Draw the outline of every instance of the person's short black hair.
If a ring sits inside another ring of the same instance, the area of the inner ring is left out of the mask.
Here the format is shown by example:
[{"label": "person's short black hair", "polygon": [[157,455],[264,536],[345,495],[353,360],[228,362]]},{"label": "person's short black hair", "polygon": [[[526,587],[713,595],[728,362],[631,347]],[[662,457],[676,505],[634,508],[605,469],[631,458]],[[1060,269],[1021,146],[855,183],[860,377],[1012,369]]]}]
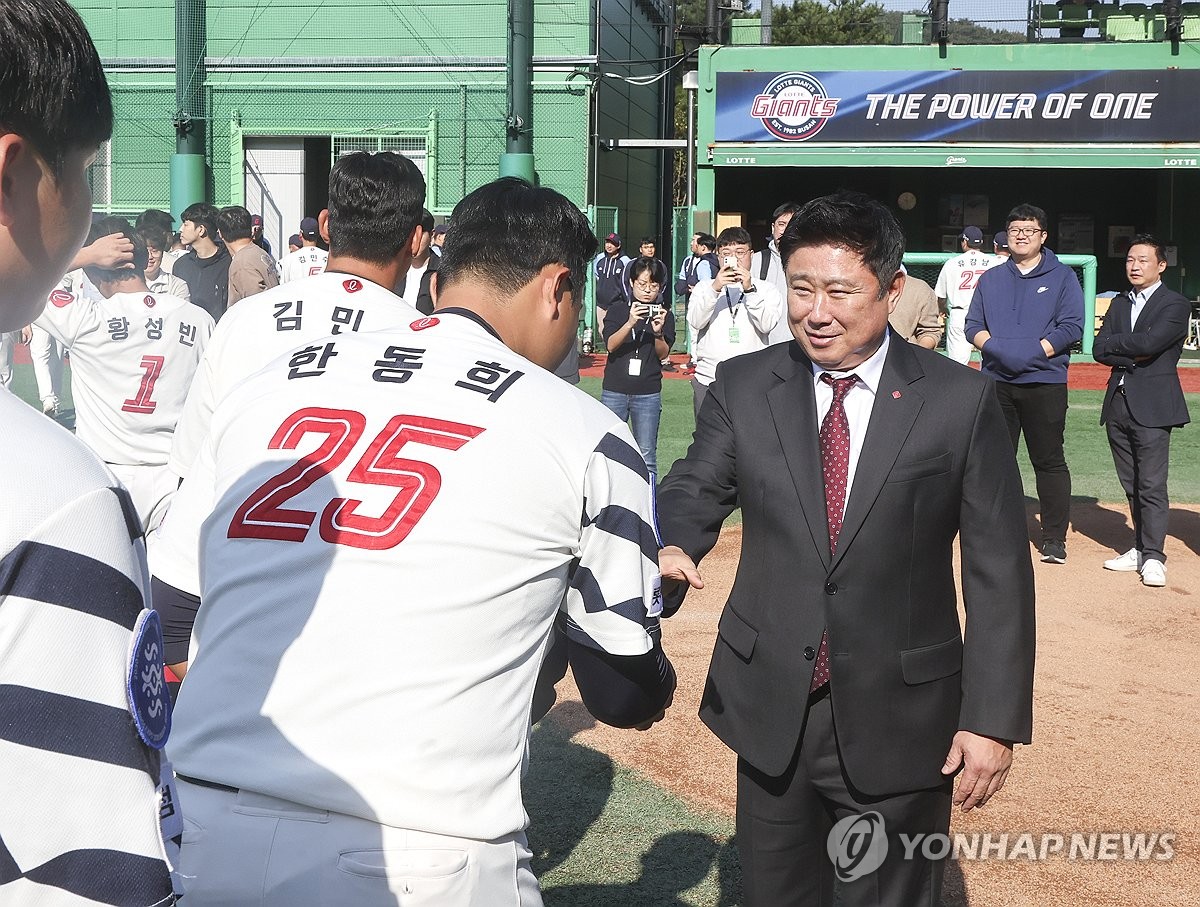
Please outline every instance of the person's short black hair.
[{"label": "person's short black hair", "polygon": [[841,190],[832,194],[814,199],[804,204],[794,215],[779,240],[780,255],[785,264],[795,250],[802,247],[829,246],[844,248],[858,255],[878,280],[881,298],[886,293],[901,265],[905,247],[903,232],[894,215],[886,206],[862,193]]},{"label": "person's short black hair", "polygon": [[401,154],[386,151],[373,154],[355,152],[342,156],[332,168],[329,179],[328,229],[330,236],[330,255],[344,256],[379,265],[386,265],[395,259],[409,241],[424,214],[425,180],[415,164]]},{"label": "person's short black hair", "polygon": [[73,151],[95,148],[112,136],[113,110],[109,88],[98,53],[79,14],[64,0],[3,0],[0,9],[0,133],[11,132],[24,136],[46,161],[56,178],[61,175],[66,156]]},{"label": "person's short black hair", "polygon": [[156,209],[148,209],[137,216],[134,226],[139,232],[151,226],[155,231],[159,231],[169,234],[174,232],[174,217],[167,212]]},{"label": "person's short black hair", "polygon": [[244,206],[228,206],[220,210],[218,218],[218,226],[221,238],[225,243],[251,238],[253,225],[251,213]]},{"label": "person's short black hair", "polygon": [[1048,229],[1048,219],[1045,211],[1039,207],[1026,203],[1015,206],[1008,214],[1006,220],[1006,227],[1016,221],[1035,220],[1043,232]]},{"label": "person's short black hair", "polygon": [[581,305],[589,262],[598,250],[598,242],[585,217],[568,199],[552,189],[532,185],[517,177],[503,177],[476,189],[461,200],[452,213],[453,230],[447,240],[438,271],[439,288],[448,288],[458,281],[472,276],[494,286],[503,294],[514,295],[548,265],[561,264],[569,268],[576,304]]},{"label": "person's short black hair", "polygon": [[1142,233],[1134,236],[1129,243],[1130,248],[1136,245],[1147,245],[1154,248],[1156,256],[1157,262],[1167,262],[1167,257],[1165,245],[1152,235],[1147,233]]},{"label": "person's short black hair", "polygon": [[652,237],[646,236],[641,238],[638,246],[649,244],[653,245],[657,245],[656,239]]},{"label": "person's short black hair", "polygon": [[803,206],[796,202],[785,202],[777,207],[772,214],[771,219],[772,223],[780,217],[786,214],[790,214],[794,216],[797,211]]},{"label": "person's short black hair", "polygon": [[752,246],[752,239],[749,232],[745,228],[738,226],[726,227],[717,237],[715,247],[718,249],[738,244],[744,244],[748,246]]},{"label": "person's short black hair", "polygon": [[703,232],[698,232],[696,240],[697,244],[702,247],[706,248],[711,252],[716,249],[717,242],[715,237],[711,234]]},{"label": "person's short black hair", "polygon": [[112,269],[89,267],[84,269],[90,280],[97,285],[103,281],[114,281],[127,277],[132,273],[143,276],[148,263],[148,255],[146,243],[142,237],[124,217],[109,216],[96,220],[92,225],[85,244],[90,245],[102,237],[114,234],[123,234],[133,245],[132,269],[127,267]]},{"label": "person's short black hair", "polygon": [[427,209],[423,209],[420,225],[425,233],[431,234],[435,226],[435,219],[433,214]]},{"label": "person's short black hair", "polygon": [[219,242],[218,227],[220,212],[215,206],[202,202],[197,202],[187,207],[180,215],[181,222],[191,222],[196,225],[205,227],[208,237],[214,242]]},{"label": "person's short black hair", "polygon": [[161,252],[167,252],[171,247],[172,233],[162,229],[157,224],[147,223],[141,226],[135,227],[137,233],[148,246],[153,246]]},{"label": "person's short black hair", "polygon": [[667,276],[664,272],[665,268],[657,259],[647,256],[640,256],[632,261],[628,266],[630,285],[642,275],[649,272],[652,280],[661,286],[665,285]]}]

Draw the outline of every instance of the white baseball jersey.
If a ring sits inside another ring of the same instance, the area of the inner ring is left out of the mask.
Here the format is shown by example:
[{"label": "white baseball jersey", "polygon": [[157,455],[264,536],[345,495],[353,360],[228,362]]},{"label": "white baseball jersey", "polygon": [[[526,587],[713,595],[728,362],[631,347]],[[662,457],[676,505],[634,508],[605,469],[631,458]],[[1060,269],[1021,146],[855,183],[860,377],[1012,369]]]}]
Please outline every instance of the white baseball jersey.
[{"label": "white baseball jersey", "polygon": [[214,412],[210,435],[152,545],[156,577],[201,599],[170,748],[180,774],[409,829],[488,841],[515,832],[527,824],[520,797],[535,682],[559,610],[572,640],[616,655],[645,655],[661,608],[648,474],[627,427],[601,404],[505,347],[481,320],[455,309],[383,332],[331,335],[283,356],[233,390]]},{"label": "white baseball jersey", "polygon": [[95,300],[83,293],[59,289],[51,293],[48,305],[36,323],[70,350],[77,436],[108,463],[131,465],[166,465],[171,438],[205,346],[213,330],[213,320],[203,309],[173,296],[143,292],[114,294],[111,298]]},{"label": "white baseball jersey", "polygon": [[324,272],[328,257],[328,251],[314,246],[301,248],[284,256],[280,263],[280,281],[284,283],[311,276],[315,276]]},{"label": "white baseball jersey", "polygon": [[147,609],[145,552],[125,494],[96,457],[66,431],[5,390],[0,390],[0,509],[0,704],[0,905],[173,904],[159,813],[175,815],[171,801],[159,801],[160,752],[169,728],[170,703],[162,674],[162,639],[156,613]]},{"label": "white baseball jersey", "polygon": [[186,477],[207,433],[213,410],[231,388],[289,349],[325,335],[378,330],[407,324],[421,315],[394,293],[368,280],[339,272],[329,272],[281,285],[243,300],[225,312],[205,352],[177,428],[169,462],[177,476]]},{"label": "white baseball jersey", "polygon": [[938,299],[947,299],[947,306],[951,309],[967,309],[971,302],[975,287],[981,275],[991,268],[1006,260],[1001,256],[987,253],[977,250],[970,250],[945,262],[940,272],[935,289]]}]

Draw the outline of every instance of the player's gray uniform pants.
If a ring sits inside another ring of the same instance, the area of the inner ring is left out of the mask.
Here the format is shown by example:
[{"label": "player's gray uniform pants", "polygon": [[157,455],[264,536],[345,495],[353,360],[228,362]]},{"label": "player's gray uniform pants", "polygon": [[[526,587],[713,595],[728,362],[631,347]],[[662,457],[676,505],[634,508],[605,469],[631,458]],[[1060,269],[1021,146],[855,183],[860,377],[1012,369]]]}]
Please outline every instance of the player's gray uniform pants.
[{"label": "player's gray uniform pants", "polygon": [[485,842],[388,827],[359,818],[317,809],[260,794],[197,785],[180,778],[178,785],[184,828],[179,870],[184,886],[186,907],[329,907],[543,907],[538,884],[530,866],[531,855],[523,833]]}]

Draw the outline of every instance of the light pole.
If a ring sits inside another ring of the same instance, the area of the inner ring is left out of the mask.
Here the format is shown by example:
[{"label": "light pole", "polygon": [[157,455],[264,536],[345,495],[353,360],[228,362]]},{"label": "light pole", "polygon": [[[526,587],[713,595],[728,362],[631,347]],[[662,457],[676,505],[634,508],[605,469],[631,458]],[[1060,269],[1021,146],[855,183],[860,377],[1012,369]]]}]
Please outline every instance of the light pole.
[{"label": "light pole", "polygon": [[696,111],[697,95],[699,84],[697,70],[691,70],[684,73],[682,81],[683,87],[687,93],[687,146],[686,203],[689,209],[693,208],[695,203],[696,134]]}]

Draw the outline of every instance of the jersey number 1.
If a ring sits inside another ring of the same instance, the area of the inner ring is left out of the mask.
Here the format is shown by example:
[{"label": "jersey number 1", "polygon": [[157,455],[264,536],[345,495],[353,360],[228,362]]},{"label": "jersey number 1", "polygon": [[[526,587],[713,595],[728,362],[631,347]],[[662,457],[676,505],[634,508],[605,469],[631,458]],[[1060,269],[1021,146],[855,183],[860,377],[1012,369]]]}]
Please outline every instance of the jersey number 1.
[{"label": "jersey number 1", "polygon": [[124,400],[121,410],[125,412],[150,414],[155,411],[157,404],[152,398],[155,385],[162,373],[166,357],[160,356],[144,356],[139,363],[144,372],[137,394],[131,399]]},{"label": "jersey number 1", "polygon": [[[378,517],[357,512],[362,500],[345,497],[332,497],[320,513],[319,534],[326,542],[373,550],[390,549],[404,540],[429,507],[441,488],[441,473],[431,464],[398,456],[405,444],[418,444],[455,451],[485,429],[429,417],[396,415],[387,423],[346,477],[352,483],[397,488],[395,497]],[[326,436],[318,448],[259,486],[238,508],[227,531],[230,538],[254,538],[296,542],[304,542],[318,514],[314,511],[287,508],[282,506],[340,466],[366,430],[366,417],[357,411],[309,407],[287,416],[268,444],[270,449],[295,449],[308,433]]]}]

